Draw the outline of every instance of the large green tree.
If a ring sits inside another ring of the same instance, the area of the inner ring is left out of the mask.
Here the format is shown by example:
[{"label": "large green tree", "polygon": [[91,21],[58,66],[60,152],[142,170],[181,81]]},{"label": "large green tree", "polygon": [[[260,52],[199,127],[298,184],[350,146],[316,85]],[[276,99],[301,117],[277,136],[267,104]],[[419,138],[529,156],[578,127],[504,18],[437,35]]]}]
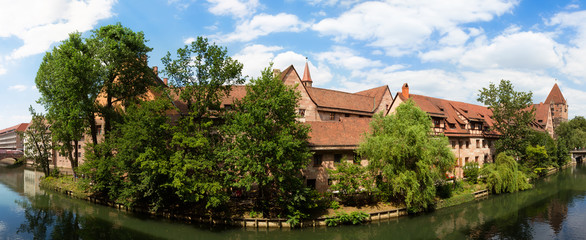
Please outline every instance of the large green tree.
[{"label": "large green tree", "polygon": [[430,118],[426,113],[416,106],[413,101],[409,100],[399,106],[394,114],[386,116],[379,114],[375,115],[370,125],[372,130],[367,135],[365,141],[358,147],[358,153],[369,160],[369,168],[373,176],[377,176],[376,184],[383,196],[403,202],[413,211],[420,211],[428,208],[434,203],[436,194],[436,184],[443,180],[446,172],[451,169],[455,163],[455,157],[448,147],[449,143],[447,137],[440,135],[434,135]]},{"label": "large green tree", "polygon": [[[308,127],[296,120],[298,116],[295,110],[300,95],[293,86],[286,86],[279,78],[273,75],[270,67],[263,71],[260,77],[252,80],[246,87],[246,96],[237,103],[227,123],[230,144],[229,149],[226,153],[226,165],[231,167],[234,173],[233,186],[251,191],[254,184],[258,187],[258,194],[255,203],[256,210],[263,212],[264,216],[273,216],[287,210],[287,206],[294,198],[294,193],[304,187],[301,172],[309,163],[311,155],[308,145]],[[276,208],[280,207],[280,211],[270,211]]]},{"label": "large green tree", "polygon": [[527,142],[525,140],[531,132],[530,124],[534,121],[534,109],[530,108],[532,105],[532,92],[521,92],[515,91],[511,82],[507,80],[501,80],[498,86],[492,83],[486,88],[481,89],[477,100],[487,106],[493,113],[492,118],[494,121],[493,130],[496,130],[501,136],[499,140],[495,142],[495,147],[498,153],[509,150],[515,151],[518,154],[522,154],[527,146]]},{"label": "large green tree", "polygon": [[42,170],[46,177],[50,175],[50,164],[53,148],[53,144],[47,122],[43,114],[37,113],[31,106],[29,110],[32,116],[31,122],[27,129],[23,132],[19,133],[22,138],[25,139],[24,144],[24,155],[25,159],[32,159],[34,167],[42,169]]},{"label": "large green tree", "polygon": [[570,150],[578,148],[586,148],[586,119],[582,116],[577,116],[567,122],[562,122],[556,129],[556,135],[558,140],[563,140],[567,146]]},{"label": "large green tree", "polygon": [[95,117],[95,102],[99,91],[102,72],[100,68],[100,62],[93,57],[91,50],[83,40],[80,33],[73,33],[63,42],[45,55],[35,78],[36,85],[42,95],[39,101],[45,108],[47,118],[50,124],[53,138],[60,153],[68,158],[75,173],[79,159],[78,141],[82,138],[87,127],[93,124]]},{"label": "large green tree", "polygon": [[[153,85],[156,77],[153,72],[148,66],[147,59],[147,55],[152,49],[146,45],[146,40],[143,32],[135,32],[119,23],[113,25],[108,25],[92,31],[92,36],[87,39],[87,43],[91,51],[91,55],[95,60],[99,61],[100,70],[104,76],[100,82],[100,87],[99,91],[105,99],[105,103],[100,103],[100,113],[104,120],[104,132],[107,136],[115,122],[122,120],[119,107],[124,107],[129,105],[133,101],[137,101],[139,97],[147,91],[149,87]],[[92,138],[96,139],[97,130],[94,123],[90,127]]]},{"label": "large green tree", "polygon": [[221,147],[223,135],[220,128],[222,120],[222,114],[218,111],[222,100],[230,91],[232,85],[244,82],[241,75],[242,64],[228,56],[226,49],[217,45],[208,43],[207,39],[199,37],[193,43],[177,50],[175,60],[169,52],[162,60],[165,67],[164,73],[169,76],[173,86],[171,90],[187,108],[180,108],[180,115],[172,130],[173,134],[170,146],[174,152],[170,160],[170,167],[172,174],[172,185],[177,191],[178,196],[186,202],[193,202],[204,203],[207,208],[218,207],[227,201],[229,196],[225,182],[225,176],[227,172],[223,165],[223,159],[218,157],[218,152]]}]

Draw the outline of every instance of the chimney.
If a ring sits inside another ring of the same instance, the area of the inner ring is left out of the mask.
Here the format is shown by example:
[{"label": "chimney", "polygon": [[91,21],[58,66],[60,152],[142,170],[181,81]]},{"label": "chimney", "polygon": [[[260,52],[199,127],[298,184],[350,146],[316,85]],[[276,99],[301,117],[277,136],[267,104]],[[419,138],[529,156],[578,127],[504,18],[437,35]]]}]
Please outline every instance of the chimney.
[{"label": "chimney", "polygon": [[407,83],[406,83],[402,86],[402,90],[401,95],[406,98],[408,99],[409,97],[409,87]]},{"label": "chimney", "polygon": [[279,69],[273,69],[273,77],[275,77],[275,78],[280,76],[281,72],[281,70]]},{"label": "chimney", "polygon": [[158,67],[156,66],[154,66],[153,69],[154,74],[157,76],[158,76]]},{"label": "chimney", "polygon": [[164,78],[163,80],[165,85],[168,86],[168,78]]}]

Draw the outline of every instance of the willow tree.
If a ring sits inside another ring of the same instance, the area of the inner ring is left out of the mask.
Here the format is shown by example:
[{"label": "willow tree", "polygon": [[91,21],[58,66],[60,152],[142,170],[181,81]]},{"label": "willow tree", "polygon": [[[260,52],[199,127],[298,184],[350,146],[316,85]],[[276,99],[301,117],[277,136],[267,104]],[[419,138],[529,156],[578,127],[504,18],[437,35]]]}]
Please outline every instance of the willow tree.
[{"label": "willow tree", "polygon": [[427,209],[434,203],[436,194],[436,184],[443,180],[446,172],[452,168],[455,162],[455,157],[448,147],[449,143],[447,137],[440,135],[435,135],[432,131],[432,123],[430,118],[426,113],[416,106],[413,101],[409,100],[399,106],[394,114],[385,116],[381,114],[375,115],[370,125],[371,130],[358,148],[358,153],[369,160],[368,168],[372,175],[376,177],[376,186],[384,198],[404,202],[411,211],[421,211]]},{"label": "willow tree", "polygon": [[63,156],[68,157],[75,175],[79,160],[79,141],[84,135],[87,128],[93,126],[95,119],[95,102],[99,92],[102,73],[99,62],[94,57],[91,50],[82,38],[80,33],[72,33],[66,40],[45,55],[37,73],[35,80],[36,85],[41,94],[39,101],[44,107],[46,111],[46,117],[51,126],[51,132],[57,148]]}]

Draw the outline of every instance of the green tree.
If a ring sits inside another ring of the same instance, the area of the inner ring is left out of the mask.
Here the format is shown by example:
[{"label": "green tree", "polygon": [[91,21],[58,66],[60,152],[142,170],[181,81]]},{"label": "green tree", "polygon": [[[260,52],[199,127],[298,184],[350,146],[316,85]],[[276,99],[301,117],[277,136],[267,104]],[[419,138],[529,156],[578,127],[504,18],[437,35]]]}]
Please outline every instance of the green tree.
[{"label": "green tree", "polygon": [[369,168],[373,177],[378,175],[376,184],[384,197],[391,197],[405,203],[412,211],[422,211],[434,203],[436,194],[436,183],[443,180],[445,173],[452,168],[455,163],[455,157],[448,147],[449,143],[445,136],[433,134],[431,118],[411,101],[407,101],[398,107],[395,114],[384,117],[380,114],[375,115],[371,123],[371,131],[358,149],[358,153],[366,157],[369,161]]},{"label": "green tree", "polygon": [[[100,103],[100,113],[104,120],[104,132],[106,136],[112,129],[113,123],[121,120],[120,112],[117,106],[127,107],[132,101],[137,101],[154,83],[153,79],[155,78],[153,71],[148,67],[147,60],[147,55],[152,49],[146,45],[146,40],[143,32],[135,32],[118,23],[114,25],[108,25],[92,31],[92,36],[87,41],[93,58],[99,62],[100,70],[104,77],[100,79],[100,87],[99,91],[105,99],[105,103]],[[92,137],[96,143],[97,130],[94,123],[90,125]]]},{"label": "green tree", "polygon": [[357,204],[361,193],[369,193],[372,191],[373,179],[368,176],[368,169],[362,165],[350,163],[343,160],[341,164],[336,164],[336,169],[332,170],[328,170],[329,177],[334,183],[329,187],[333,191],[338,191],[341,199],[345,204],[350,205]]},{"label": "green tree", "polygon": [[501,152],[511,150],[519,154],[523,153],[527,144],[525,138],[529,135],[531,130],[530,125],[534,118],[534,109],[530,108],[532,105],[532,92],[519,92],[515,91],[511,82],[507,80],[501,80],[498,86],[492,83],[486,88],[481,89],[477,100],[487,106],[493,113],[492,118],[495,122],[492,129],[501,134],[500,139],[496,141],[495,146],[497,152]]},{"label": "green tree", "polygon": [[241,76],[242,64],[228,56],[226,49],[214,44],[209,44],[207,39],[198,36],[197,40],[186,46],[177,50],[177,58],[172,60],[170,52],[162,59],[165,68],[164,73],[168,74],[174,86],[172,91],[185,105],[187,109],[181,109],[180,116],[172,130],[173,134],[170,146],[174,153],[170,160],[170,167],[172,174],[172,187],[176,189],[180,198],[187,202],[198,202],[205,203],[206,208],[217,207],[226,202],[229,196],[225,182],[225,175],[228,174],[224,166],[224,160],[218,156],[218,152],[221,148],[223,134],[219,126],[223,117],[218,110],[222,100],[230,91],[231,85],[244,82]]},{"label": "green tree", "polygon": [[75,175],[79,160],[78,142],[84,134],[86,128],[92,125],[95,119],[95,110],[94,106],[99,90],[99,81],[101,74],[99,67],[100,63],[94,59],[89,47],[83,40],[80,33],[73,33],[63,42],[45,55],[35,78],[36,85],[41,93],[40,103],[44,106],[47,113],[46,117],[51,125],[51,132],[57,148],[62,155],[68,157]]},{"label": "green tree", "polygon": [[32,116],[32,120],[31,123],[25,131],[19,133],[22,139],[25,139],[24,144],[24,158],[33,160],[33,166],[36,168],[40,168],[46,176],[50,176],[50,159],[52,156],[53,144],[49,130],[49,126],[44,118],[43,114],[37,113],[30,105],[29,110]]},{"label": "green tree", "polygon": [[519,166],[513,157],[504,152],[499,154],[498,154],[493,164],[486,164],[481,170],[481,175],[484,176],[484,180],[487,184],[488,189],[497,194],[502,193],[519,191],[531,188],[531,186],[528,182],[528,177],[523,172],[519,170]]},{"label": "green tree", "polygon": [[537,170],[536,168],[547,168],[551,166],[551,163],[549,155],[544,146],[536,145],[538,146],[527,146],[525,153],[526,163],[530,169]]},{"label": "green tree", "polygon": [[106,195],[111,199],[132,206],[136,204],[149,206],[154,210],[164,207],[168,207],[181,201],[175,193],[176,189],[172,188],[172,174],[169,159],[172,153],[169,146],[171,139],[171,128],[169,124],[170,120],[166,113],[172,107],[169,98],[162,97],[151,101],[144,101],[137,103],[132,103],[126,108],[123,123],[119,123],[114,130],[110,133],[112,137],[102,144],[107,151],[113,151],[117,154],[110,156],[106,154],[99,154],[100,158],[90,154],[87,158],[87,162],[82,167],[83,171],[94,181],[94,190]]},{"label": "green tree", "polygon": [[558,140],[563,140],[569,151],[570,150],[584,148],[586,148],[586,119],[581,116],[577,116],[567,122],[562,122],[555,130],[556,135]]},{"label": "green tree", "polygon": [[258,196],[255,202],[255,208],[263,212],[264,216],[274,216],[272,209],[279,206],[283,212],[288,204],[295,197],[293,193],[304,187],[302,180],[301,172],[309,163],[311,155],[308,145],[308,137],[309,128],[296,120],[298,116],[295,109],[300,98],[300,94],[291,86],[286,86],[281,80],[274,76],[270,67],[264,70],[261,77],[252,80],[246,87],[246,96],[240,101],[236,101],[235,109],[228,119],[227,125],[230,143],[226,164],[236,173],[233,187],[244,188],[249,192],[254,184],[258,187]]}]

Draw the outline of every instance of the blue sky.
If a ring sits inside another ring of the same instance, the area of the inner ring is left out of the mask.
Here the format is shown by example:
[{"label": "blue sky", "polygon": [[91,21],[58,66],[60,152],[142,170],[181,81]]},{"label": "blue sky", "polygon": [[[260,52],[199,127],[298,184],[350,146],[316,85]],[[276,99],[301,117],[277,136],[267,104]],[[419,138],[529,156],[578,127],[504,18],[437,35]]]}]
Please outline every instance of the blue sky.
[{"label": "blue sky", "polygon": [[387,84],[393,92],[399,91],[402,84],[409,83],[411,93],[467,102],[476,103],[478,90],[502,79],[511,80],[518,90],[533,92],[534,102],[544,101],[552,86],[557,82],[568,102],[570,117],[586,115],[586,10],[581,1],[551,0],[520,1],[514,0],[406,0],[384,1],[328,0],[296,0],[274,1],[250,0],[169,0],[151,1],[77,0],[0,0],[0,105],[0,129],[31,120],[27,107],[32,104],[38,111],[43,109],[34,102],[40,97],[34,85],[34,79],[44,53],[66,38],[68,33],[78,31],[88,36],[90,30],[119,22],[135,31],[144,32],[152,51],[149,57],[149,65],[163,67],[160,60],[168,51],[172,53],[197,36],[203,36],[220,45],[227,47],[229,54],[244,64],[244,74],[254,78],[271,60],[276,68],[283,69],[292,64],[302,74],[305,57],[309,59],[314,86],[353,92]]}]

